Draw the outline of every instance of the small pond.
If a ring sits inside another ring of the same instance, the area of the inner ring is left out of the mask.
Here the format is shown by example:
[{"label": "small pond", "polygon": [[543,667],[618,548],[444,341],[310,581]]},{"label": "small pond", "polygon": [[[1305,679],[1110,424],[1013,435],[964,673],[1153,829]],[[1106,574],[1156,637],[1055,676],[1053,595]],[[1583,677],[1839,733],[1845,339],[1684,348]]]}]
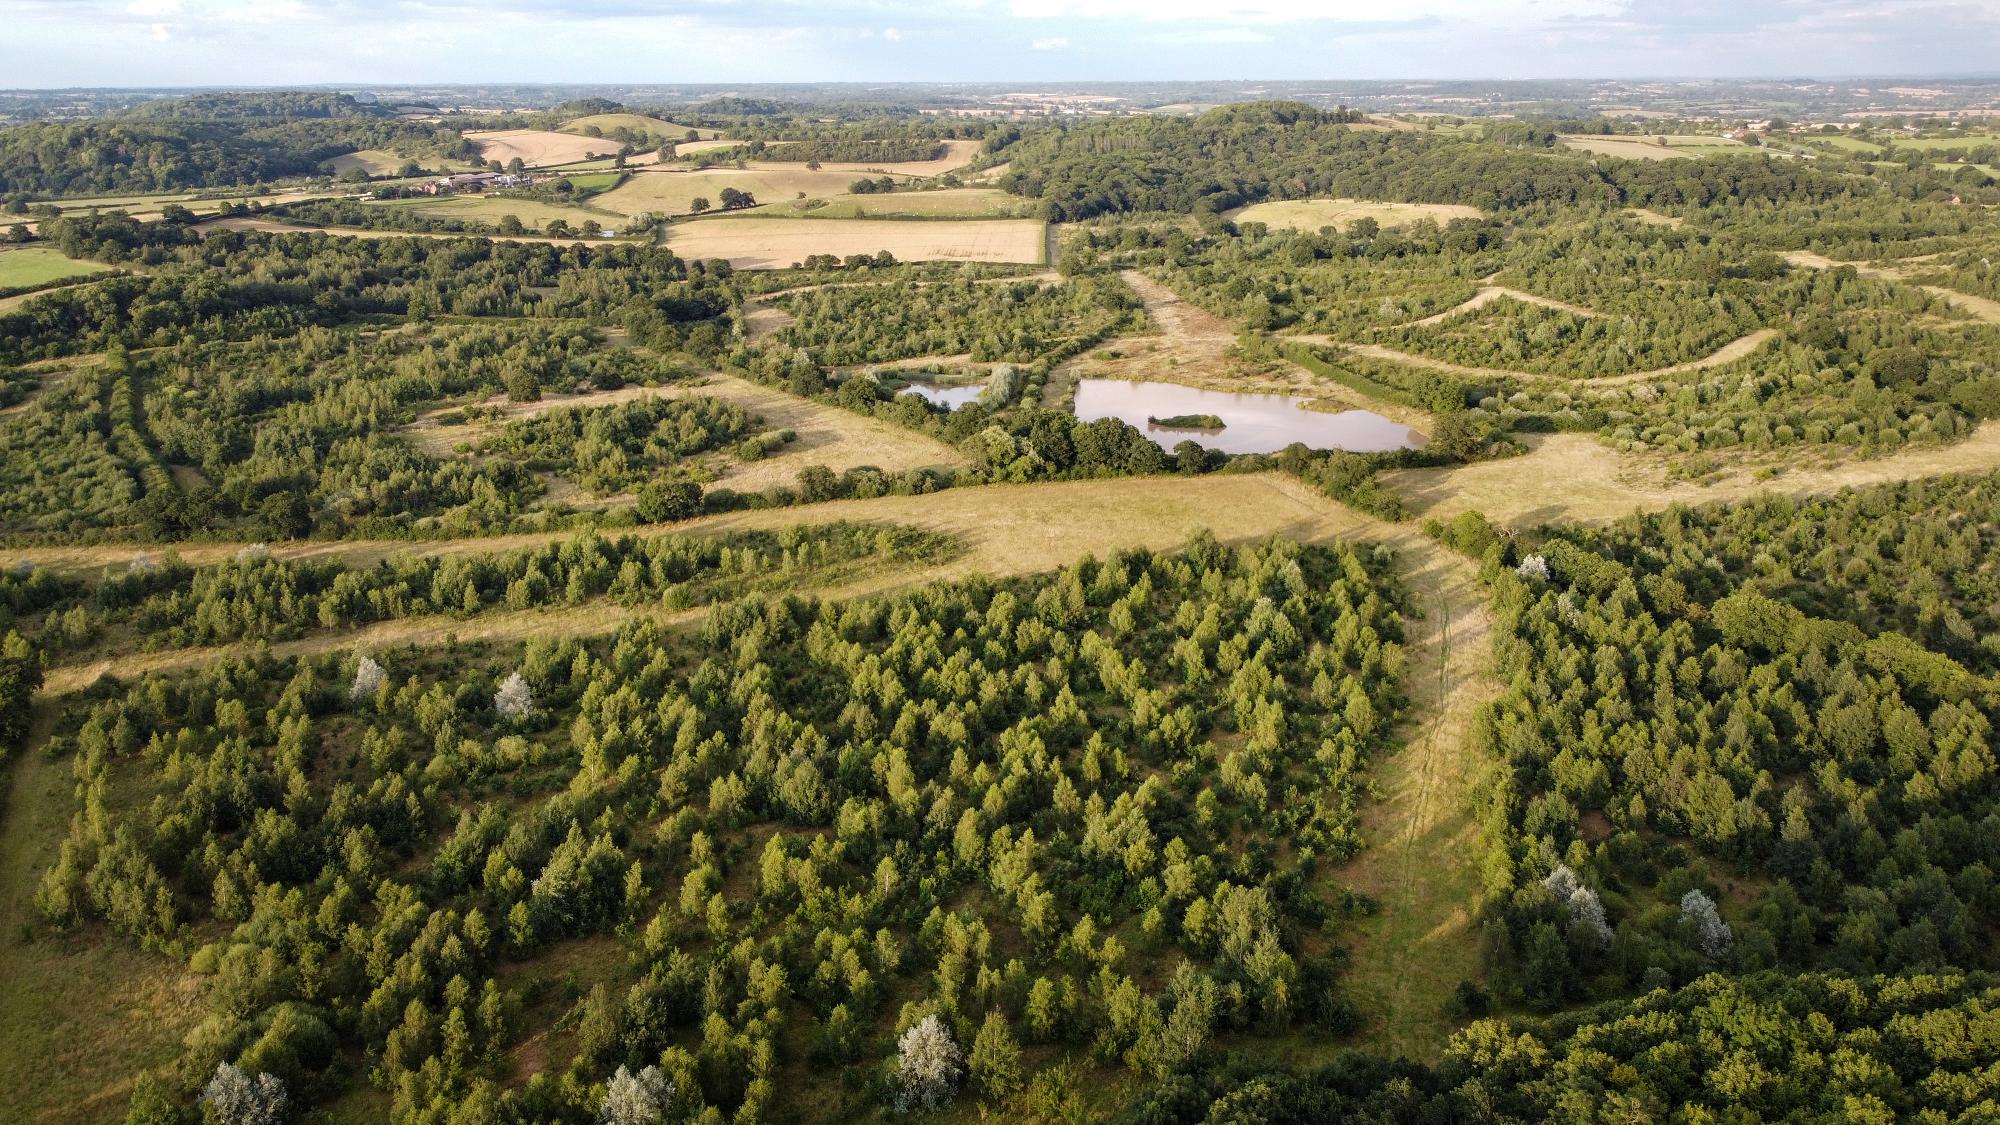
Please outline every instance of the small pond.
[{"label": "small pond", "polygon": [[[1272,393],[1249,393],[1206,390],[1169,383],[1086,378],[1079,381],[1075,397],[1076,416],[1085,422],[1114,416],[1141,430],[1168,452],[1185,439],[1228,454],[1273,453],[1297,441],[1315,449],[1374,452],[1421,447],[1427,439],[1422,433],[1370,411],[1358,410],[1330,413],[1304,409],[1305,398]],[[1171,418],[1191,415],[1214,415],[1226,424],[1221,430],[1168,428],[1148,423],[1149,417]]]},{"label": "small pond", "polygon": [[961,385],[942,385],[913,380],[895,393],[915,393],[933,404],[952,409],[976,401],[987,385],[984,381]]}]

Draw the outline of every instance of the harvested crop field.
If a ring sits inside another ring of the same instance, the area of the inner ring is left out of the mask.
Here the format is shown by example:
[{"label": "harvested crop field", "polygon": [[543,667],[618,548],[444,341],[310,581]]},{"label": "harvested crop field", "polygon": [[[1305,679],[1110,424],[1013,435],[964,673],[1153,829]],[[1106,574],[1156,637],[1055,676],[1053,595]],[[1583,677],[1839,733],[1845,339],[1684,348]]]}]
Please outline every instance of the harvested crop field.
[{"label": "harvested crop field", "polygon": [[1460,218],[1478,218],[1483,215],[1479,209],[1462,205],[1391,203],[1346,199],[1275,201],[1257,204],[1226,213],[1226,217],[1238,223],[1260,222],[1274,229],[1305,231],[1315,231],[1328,226],[1343,228],[1362,218],[1372,219],[1384,228],[1404,226],[1428,219],[1441,225]]},{"label": "harvested crop field", "polygon": [[544,167],[568,164],[617,153],[622,144],[615,140],[579,136],[567,133],[539,130],[503,130],[464,133],[465,138],[478,146],[481,156],[503,165],[518,157],[527,167]]},{"label": "harvested crop field", "polygon": [[671,215],[691,214],[693,199],[705,198],[712,207],[720,205],[720,193],[725,187],[749,193],[761,204],[795,201],[801,192],[808,198],[844,195],[856,177],[851,173],[832,171],[809,171],[801,167],[780,165],[772,168],[746,169],[713,169],[694,172],[641,170],[630,176],[623,185],[594,199],[595,205],[628,215],[646,212]]},{"label": "harvested crop field", "polygon": [[749,217],[723,218],[678,224],[668,228],[666,242],[669,248],[686,259],[726,259],[739,268],[787,268],[813,254],[844,256],[888,251],[899,261],[974,261],[1016,263],[1040,263],[1044,253],[1044,224],[1038,220],[905,221],[862,219],[794,219]]}]

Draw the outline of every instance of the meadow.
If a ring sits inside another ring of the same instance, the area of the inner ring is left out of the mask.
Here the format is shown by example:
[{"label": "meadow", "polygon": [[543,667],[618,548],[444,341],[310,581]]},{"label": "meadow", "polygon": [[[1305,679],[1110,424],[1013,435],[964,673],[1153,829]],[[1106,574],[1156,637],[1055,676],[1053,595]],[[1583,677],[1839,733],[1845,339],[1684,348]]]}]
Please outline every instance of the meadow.
[{"label": "meadow", "polygon": [[30,246],[20,248],[0,250],[0,291],[35,288],[68,278],[104,272],[105,267],[98,263],[70,258],[58,251],[47,247]]}]

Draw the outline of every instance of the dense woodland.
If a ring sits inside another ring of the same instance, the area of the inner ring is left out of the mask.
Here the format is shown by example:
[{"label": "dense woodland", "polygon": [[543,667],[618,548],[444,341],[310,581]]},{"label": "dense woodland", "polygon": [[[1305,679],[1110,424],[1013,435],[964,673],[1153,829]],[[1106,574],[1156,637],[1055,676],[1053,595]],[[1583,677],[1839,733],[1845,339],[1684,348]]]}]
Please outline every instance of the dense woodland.
[{"label": "dense woodland", "polygon": [[[837,522],[765,532],[678,521],[750,507],[931,493],[983,485],[1276,470],[1380,522],[1422,505],[1381,471],[1528,455],[1549,431],[1582,433],[1670,479],[1764,473],[1963,442],[2000,413],[2000,330],[1958,295],[2000,297],[1986,179],[1924,163],[1745,155],[1633,162],[1561,148],[1558,134],[1614,124],[1531,118],[1467,129],[1387,129],[1349,111],[1252,102],[1194,115],[990,123],[728,97],[661,116],[744,142],[735,155],[859,163],[930,159],[957,138],[1062,226],[1057,268],[812,255],[799,270],[739,271],[635,241],[585,246],[206,229],[178,202],[155,219],[25,208],[32,197],[263,184],[360,147],[467,157],[456,131],[406,122],[345,95],[206,93],[83,122],[0,128],[0,193],[44,245],[113,270],[0,308],[0,544],[18,563],[0,571],[0,763],[51,768],[60,851],[27,876],[20,949],[124,950],[199,981],[194,1028],[128,1088],[132,1125],[370,1120],[445,1125],[972,1119],[1048,1122],[1987,1121],[2000,1117],[1999,843],[1992,727],[2000,715],[2000,476],[1981,474],[1637,515],[1598,526],[1496,527],[1474,511],[1425,530],[1476,565],[1493,617],[1498,686],[1470,724],[1480,761],[1476,978],[1457,983],[1427,1062],[1371,1051],[1382,1001],[1348,974],[1349,950],[1378,903],[1346,885],[1384,757],[1413,736],[1405,620],[1433,610],[1430,582],[1364,524],[1344,545],[1215,542],[1081,560],[1053,549],[1040,575],[918,583],[973,542],[914,526]],[[1076,369],[1141,337],[1173,357],[1179,328],[1145,312],[1128,269],[1217,318],[1218,372],[1420,420],[1424,448],[1368,455],[1299,446],[1233,457],[1067,409]],[[950,462],[897,471],[786,454],[783,481],[751,495],[726,487],[732,466],[817,442],[705,390],[710,371],[749,379],[818,424],[862,414],[943,441]],[[1479,217],[1279,230],[1234,214],[1252,202],[1327,199],[1471,204]],[[329,225],[448,225],[328,199],[284,213]],[[458,126],[552,126],[624,106],[590,100]],[[953,409],[909,392],[926,374],[985,386]]]},{"label": "dense woodland", "polygon": [[[695,639],[637,623],[604,643],[548,642],[451,656],[229,661],[178,681],[100,690],[65,722],[58,749],[74,753],[85,806],[37,898],[47,926],[95,919],[214,978],[214,1012],[191,1037],[178,1080],[193,1090],[225,1061],[315,1101],[373,1082],[391,1094],[395,1120],[584,1120],[617,1067],[660,1065],[685,1111],[761,1120],[828,1097],[850,1114],[880,1103],[896,1078],[876,1068],[900,1035],[934,1017],[969,1054],[972,1081],[994,1098],[1019,1088],[1023,1044],[1066,1044],[1151,1076],[1171,1075],[1215,1040],[1304,1025],[1339,1032],[1354,1018],[1307,935],[1338,924],[1342,908],[1313,890],[1315,869],[1354,852],[1354,785],[1399,709],[1399,601],[1379,558],[1282,542],[1231,550],[1203,538],[1180,553],[1090,560],[1033,582],[936,586],[882,602],[820,605],[789,597],[718,606]],[[577,998],[501,986],[509,967],[588,935],[618,934],[632,967]],[[513,1090],[494,1081],[512,1044],[564,1006],[579,1024],[567,1067]],[[144,817],[106,800],[112,778],[154,794]],[[1287,846],[1238,846],[1244,827],[1276,821]],[[309,746],[331,735],[347,749],[308,770]]]}]

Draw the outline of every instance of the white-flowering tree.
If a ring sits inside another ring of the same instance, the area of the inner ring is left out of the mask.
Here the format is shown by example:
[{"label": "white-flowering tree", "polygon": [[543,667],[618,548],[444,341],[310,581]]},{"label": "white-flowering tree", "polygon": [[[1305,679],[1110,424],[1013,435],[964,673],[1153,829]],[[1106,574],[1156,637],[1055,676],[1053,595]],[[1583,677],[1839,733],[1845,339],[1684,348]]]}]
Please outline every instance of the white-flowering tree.
[{"label": "white-flowering tree", "polygon": [[1714,902],[1700,890],[1694,889],[1684,893],[1680,902],[1682,919],[1693,929],[1698,949],[1711,961],[1719,960],[1727,954],[1733,942],[1733,933],[1721,917]]},{"label": "white-flowering tree", "polygon": [[1573,927],[1580,926],[1602,945],[1608,945],[1613,935],[1601,900],[1594,890],[1584,885],[1568,865],[1559,865],[1544,879],[1544,884],[1559,902],[1565,906]]},{"label": "white-flowering tree", "polygon": [[232,1064],[225,1062],[219,1065],[201,1097],[218,1125],[282,1125],[287,1115],[288,1097],[281,1080],[269,1073],[260,1073],[253,1078]]},{"label": "white-flowering tree", "polygon": [[962,1073],[962,1055],[949,1030],[936,1015],[929,1015],[906,1031],[900,1039],[895,1079],[897,1087],[897,1110],[902,1111],[934,1108],[949,1100],[955,1092]]},{"label": "white-flowering tree", "polygon": [[510,719],[524,718],[534,713],[536,707],[531,687],[518,671],[509,675],[496,692],[494,698],[494,707],[502,717]]},{"label": "white-flowering tree", "polygon": [[386,670],[377,662],[367,655],[362,655],[357,662],[355,677],[350,689],[350,699],[370,698],[374,696],[386,680]]},{"label": "white-flowering tree", "polygon": [[234,558],[237,563],[246,565],[261,562],[268,558],[269,552],[266,544],[259,542],[247,545],[239,550]]},{"label": "white-flowering tree", "polygon": [[1517,576],[1525,580],[1533,580],[1543,582],[1549,581],[1552,573],[1546,558],[1539,554],[1523,558],[1516,569]]},{"label": "white-flowering tree", "polygon": [[597,1119],[598,1125],[661,1125],[674,1096],[675,1088],[656,1066],[648,1065],[635,1074],[621,1064],[610,1080]]},{"label": "white-flowering tree", "polygon": [[158,563],[152,555],[143,551],[134,555],[128,564],[128,572],[135,574],[150,574],[158,569]]}]

